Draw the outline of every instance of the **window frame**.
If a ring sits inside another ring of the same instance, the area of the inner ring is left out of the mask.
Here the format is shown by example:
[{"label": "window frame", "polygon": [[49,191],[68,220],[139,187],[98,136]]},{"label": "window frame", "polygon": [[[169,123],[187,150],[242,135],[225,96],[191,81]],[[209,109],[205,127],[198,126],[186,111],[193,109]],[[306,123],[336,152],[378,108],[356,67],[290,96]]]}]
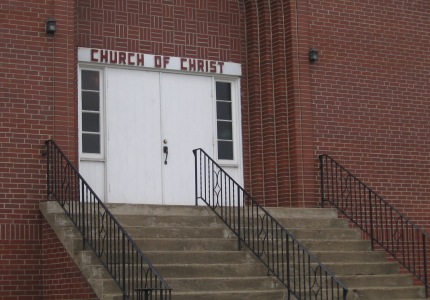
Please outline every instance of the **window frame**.
[{"label": "window frame", "polygon": [[[241,149],[239,149],[241,145],[239,139],[241,139],[241,129],[240,106],[240,97],[239,93],[240,89],[240,78],[220,77],[218,76],[213,78],[213,88],[214,110],[214,153],[214,157],[217,162],[220,166],[233,167],[238,167],[240,163],[239,153],[241,153]],[[217,82],[222,82],[230,84],[231,91],[232,128],[233,154],[233,159],[219,159],[218,156],[218,118],[217,103],[216,86]]]},{"label": "window frame", "polygon": [[[98,68],[91,66],[87,66],[79,66],[78,71],[78,116],[79,138],[79,154],[80,160],[101,161],[105,161],[105,127],[105,89],[106,85],[105,80],[105,73],[104,68]],[[100,153],[87,153],[83,152],[83,133],[82,122],[83,116],[84,110],[83,112],[82,85],[82,71],[95,71],[99,73],[99,123],[100,145]]]}]

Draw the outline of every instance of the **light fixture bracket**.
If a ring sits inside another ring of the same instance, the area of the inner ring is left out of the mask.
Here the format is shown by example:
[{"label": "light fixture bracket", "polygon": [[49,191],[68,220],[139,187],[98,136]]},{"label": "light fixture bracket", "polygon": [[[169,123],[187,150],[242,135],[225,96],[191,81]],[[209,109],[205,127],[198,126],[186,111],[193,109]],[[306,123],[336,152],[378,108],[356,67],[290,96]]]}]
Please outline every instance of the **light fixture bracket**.
[{"label": "light fixture bracket", "polygon": [[310,48],[309,51],[309,60],[310,62],[314,62],[318,60],[319,56],[318,54],[318,50],[313,48]]},{"label": "light fixture bracket", "polygon": [[56,20],[53,18],[48,18],[48,20],[46,22],[46,33],[50,34],[54,34],[55,33],[57,28],[56,27]]}]

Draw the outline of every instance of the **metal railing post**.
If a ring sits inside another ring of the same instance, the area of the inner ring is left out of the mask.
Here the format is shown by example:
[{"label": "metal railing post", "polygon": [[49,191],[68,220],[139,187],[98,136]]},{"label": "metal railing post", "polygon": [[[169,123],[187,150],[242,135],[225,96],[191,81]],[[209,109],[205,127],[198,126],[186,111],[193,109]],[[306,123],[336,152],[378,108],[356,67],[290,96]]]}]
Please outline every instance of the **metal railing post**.
[{"label": "metal railing post", "polygon": [[197,172],[198,174],[197,161],[197,152],[196,148],[193,152],[195,160],[195,205],[198,206],[198,190],[197,183],[198,179]]},{"label": "metal railing post", "polygon": [[374,250],[374,237],[373,220],[373,213],[372,198],[372,194],[370,189],[369,192],[369,203],[370,221],[370,229],[371,245],[371,249]]},{"label": "metal railing post", "polygon": [[324,208],[324,177],[323,156],[321,155],[319,156],[320,164],[320,177],[321,201],[321,207]]},{"label": "metal railing post", "polygon": [[47,149],[46,150],[46,164],[47,172],[46,170],[47,186],[47,196],[49,201],[50,189],[50,154],[50,147],[49,142],[48,140],[45,144]]},{"label": "metal railing post", "polygon": [[429,285],[428,278],[427,268],[426,247],[426,238],[424,234],[422,234],[423,242],[423,258],[424,268],[424,272],[425,288],[426,298],[428,298],[428,283]]},{"label": "metal railing post", "polygon": [[82,203],[81,208],[82,206],[82,215],[81,219],[82,223],[83,241],[83,248],[85,251],[85,247],[86,225],[85,220],[86,222],[85,211],[85,187],[83,181],[82,182],[82,187],[81,185],[82,193],[82,197],[81,201]]},{"label": "metal railing post", "polygon": [[238,185],[237,190],[238,198],[237,202],[238,218],[238,249],[240,252],[241,248],[241,222],[240,205],[240,188]]},{"label": "metal railing post", "polygon": [[125,236],[123,232],[122,235],[122,276],[123,286],[123,290],[126,290],[126,263],[125,256],[126,252],[125,245]]}]

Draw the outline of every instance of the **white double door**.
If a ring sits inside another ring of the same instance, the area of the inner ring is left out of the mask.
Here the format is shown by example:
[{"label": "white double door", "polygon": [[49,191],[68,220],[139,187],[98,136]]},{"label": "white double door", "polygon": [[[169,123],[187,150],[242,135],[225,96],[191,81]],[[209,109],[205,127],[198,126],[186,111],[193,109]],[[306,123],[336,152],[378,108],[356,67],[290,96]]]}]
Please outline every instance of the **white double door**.
[{"label": "white double door", "polygon": [[196,148],[202,148],[212,156],[214,148],[214,101],[212,96],[213,78],[205,76],[188,75],[123,69],[109,69],[107,76],[106,111],[107,140],[106,145],[106,194],[108,202],[124,203],[171,204],[189,205],[194,203],[194,158],[192,150]]}]

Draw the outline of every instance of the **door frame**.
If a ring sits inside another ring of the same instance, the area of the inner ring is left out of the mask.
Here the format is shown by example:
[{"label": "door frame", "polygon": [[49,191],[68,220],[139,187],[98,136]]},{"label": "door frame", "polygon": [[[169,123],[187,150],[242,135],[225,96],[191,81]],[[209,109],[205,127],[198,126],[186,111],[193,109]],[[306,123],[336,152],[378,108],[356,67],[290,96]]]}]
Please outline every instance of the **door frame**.
[{"label": "door frame", "polygon": [[[174,70],[146,68],[139,68],[127,66],[107,65],[101,65],[100,63],[80,62],[78,66],[78,120],[79,164],[83,161],[98,162],[103,164],[104,174],[102,175],[104,184],[103,192],[104,196],[102,200],[106,203],[112,202],[109,196],[107,177],[109,158],[109,152],[107,142],[107,138],[109,135],[109,129],[107,117],[107,109],[106,105],[108,96],[106,92],[109,78],[108,71],[110,68],[129,70],[135,70],[147,72],[164,73],[171,73],[181,75],[188,75],[210,77],[212,84],[212,104],[213,140],[213,159],[228,172],[232,172],[232,176],[239,184],[243,184],[244,180],[243,163],[242,123],[241,112],[242,106],[240,94],[241,96],[241,77],[236,75],[228,75],[222,74],[182,72]],[[96,70],[100,72],[102,79],[101,98],[102,108],[100,112],[102,115],[102,136],[101,140],[102,154],[98,157],[85,157],[82,153],[82,109],[81,86],[81,70]],[[216,114],[215,83],[218,81],[227,82],[231,83],[232,91],[232,96],[233,132],[236,138],[234,138],[234,149],[235,159],[232,161],[218,160],[218,148],[216,142],[216,121],[217,123]],[[162,117],[160,114],[160,122],[162,122]],[[162,201],[164,202],[164,196]]]}]

